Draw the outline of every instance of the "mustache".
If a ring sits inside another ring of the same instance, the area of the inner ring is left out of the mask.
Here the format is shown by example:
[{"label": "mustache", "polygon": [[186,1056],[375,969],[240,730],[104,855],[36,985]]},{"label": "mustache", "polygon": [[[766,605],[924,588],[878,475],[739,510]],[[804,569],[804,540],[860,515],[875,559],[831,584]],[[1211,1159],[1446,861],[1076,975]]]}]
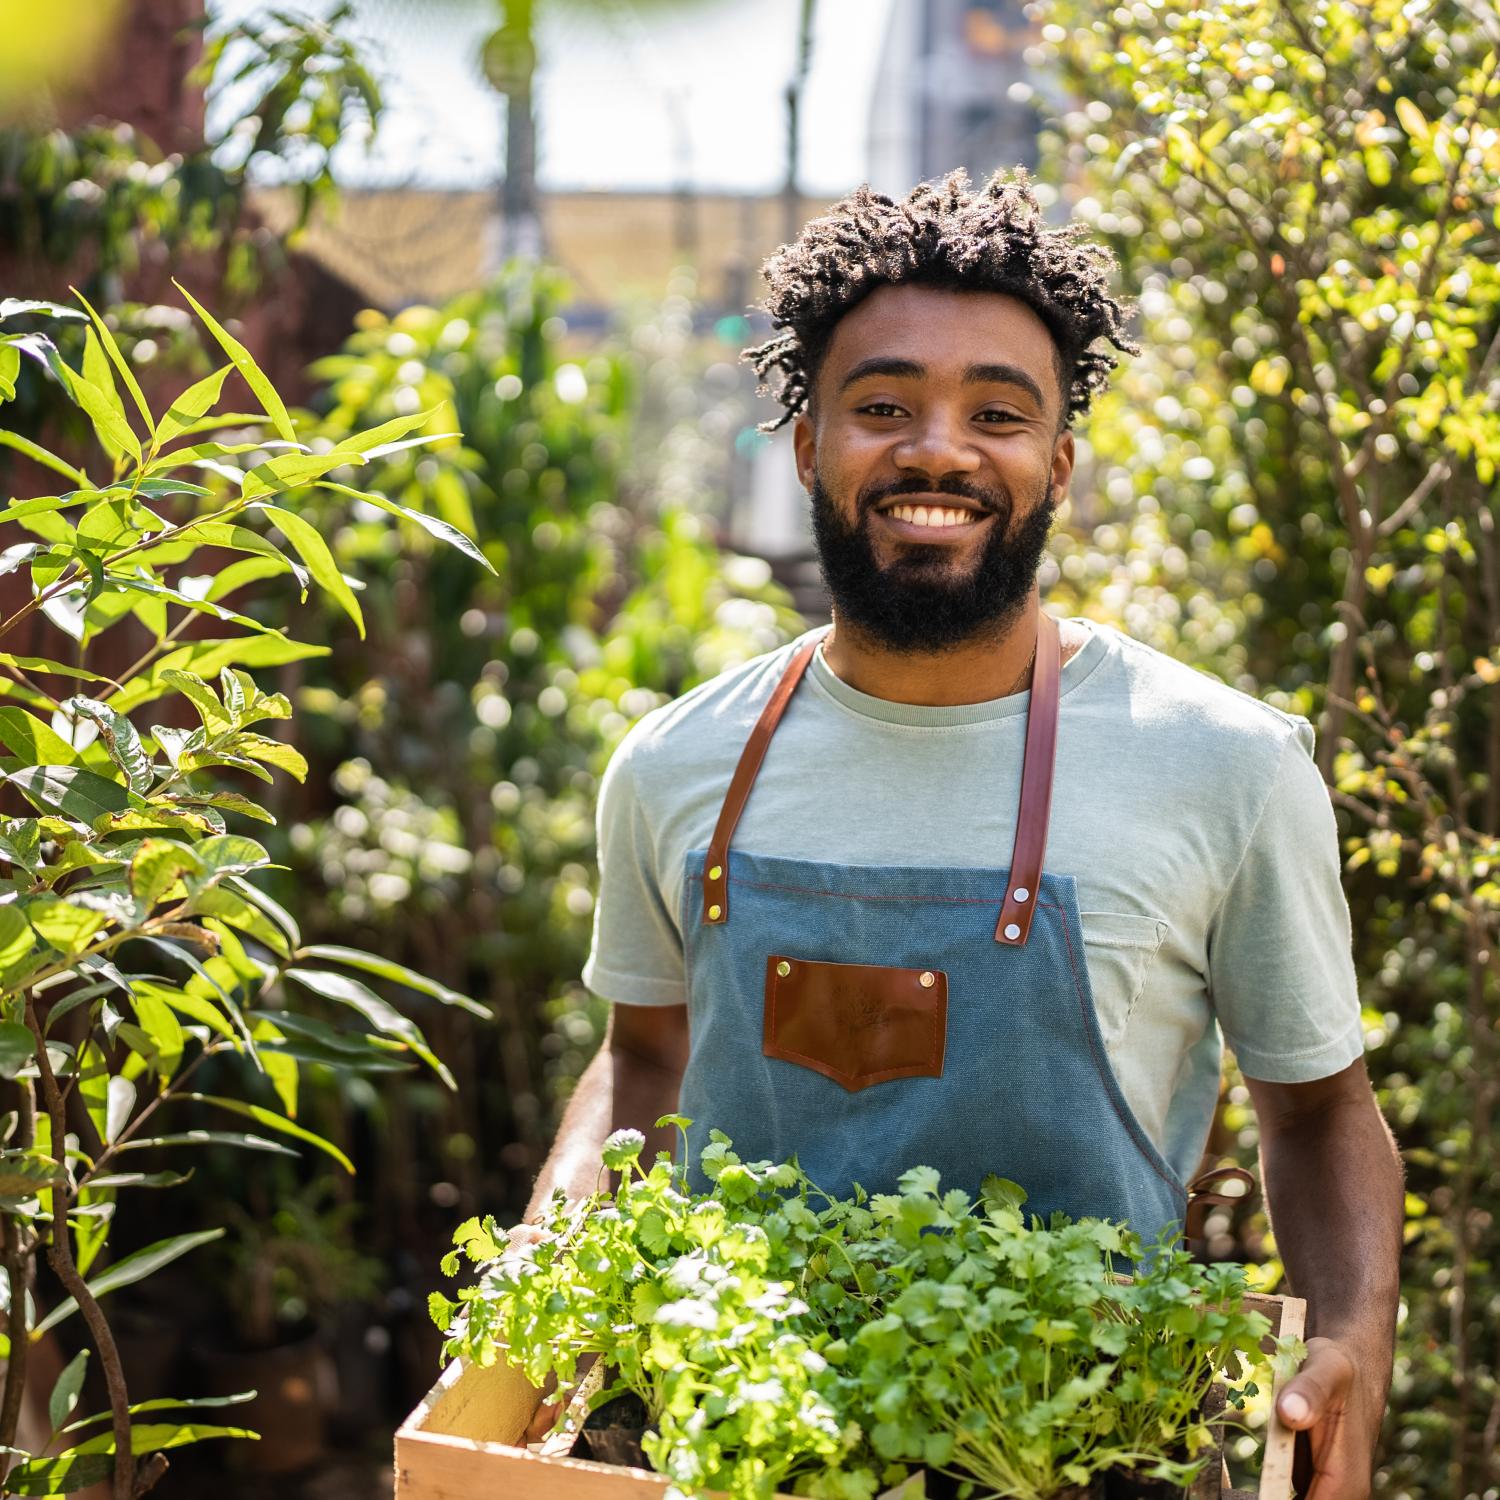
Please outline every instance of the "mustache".
[{"label": "mustache", "polygon": [[964,499],[986,511],[998,514],[1009,510],[1009,497],[1002,493],[972,484],[962,479],[949,478],[937,483],[914,476],[890,483],[873,485],[861,492],[858,498],[859,511],[861,515],[889,500],[906,495],[922,495],[942,494]]}]

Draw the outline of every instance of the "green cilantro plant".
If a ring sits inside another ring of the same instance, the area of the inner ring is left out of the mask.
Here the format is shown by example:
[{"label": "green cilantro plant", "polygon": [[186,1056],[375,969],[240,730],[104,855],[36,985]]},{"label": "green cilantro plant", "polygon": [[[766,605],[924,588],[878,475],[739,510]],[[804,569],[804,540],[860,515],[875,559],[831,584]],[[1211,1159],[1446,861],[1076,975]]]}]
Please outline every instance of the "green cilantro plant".
[{"label": "green cilantro plant", "polygon": [[[627,1390],[642,1398],[652,1423],[642,1448],[682,1497],[722,1489],[738,1500],[765,1500],[777,1491],[842,1500],[865,1500],[922,1468],[957,1478],[962,1496],[1043,1500],[1117,1472],[1187,1486],[1215,1451],[1207,1400],[1213,1384],[1259,1363],[1270,1322],[1244,1306],[1245,1276],[1238,1266],[1202,1267],[1171,1242],[1148,1247],[1125,1226],[1106,1221],[1026,1218],[1022,1189],[992,1176],[978,1201],[922,1165],[904,1173],[897,1193],[836,1199],[818,1189],[794,1161],[744,1163],[718,1131],[700,1159],[711,1190],[695,1195],[665,1153],[643,1170],[641,1133],[620,1130],[605,1143],[602,1166],[620,1177],[576,1204],[556,1194],[544,1217],[545,1238],[514,1251],[492,1217],[462,1224],[442,1268],[452,1276],[465,1256],[479,1268],[478,1282],[430,1300],[446,1354],[486,1365],[508,1357],[536,1384],[575,1385],[584,1355],[603,1360],[613,1379],[590,1404],[594,1407]],[[1256,1388],[1247,1382],[1230,1395],[1237,1406]]]}]

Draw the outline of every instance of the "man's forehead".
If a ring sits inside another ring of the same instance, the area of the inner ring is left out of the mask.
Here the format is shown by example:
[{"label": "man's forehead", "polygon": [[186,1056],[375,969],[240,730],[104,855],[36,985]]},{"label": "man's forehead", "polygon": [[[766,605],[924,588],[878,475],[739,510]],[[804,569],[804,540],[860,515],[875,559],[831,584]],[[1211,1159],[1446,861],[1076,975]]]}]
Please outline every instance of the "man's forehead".
[{"label": "man's forehead", "polygon": [[845,370],[873,356],[909,359],[937,373],[960,373],[975,366],[1006,363],[1030,370],[1040,382],[1052,377],[1054,345],[1046,325],[1033,309],[1017,297],[997,292],[952,289],[918,285],[884,285],[873,292],[837,322],[826,352],[823,374],[837,380]]}]

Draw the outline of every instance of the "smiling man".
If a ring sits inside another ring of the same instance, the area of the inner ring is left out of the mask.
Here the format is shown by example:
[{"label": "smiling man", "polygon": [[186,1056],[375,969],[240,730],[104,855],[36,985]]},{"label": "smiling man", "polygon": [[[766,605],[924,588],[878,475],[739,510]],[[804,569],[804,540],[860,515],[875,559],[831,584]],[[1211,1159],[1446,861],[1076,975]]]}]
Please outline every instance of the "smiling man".
[{"label": "smiling man", "polygon": [[600,898],[585,982],[614,1006],[606,1045],[582,1079],[535,1195],[590,1190],[605,1134],[628,1124],[670,1149],[654,1118],[677,1109],[691,1118],[690,1164],[715,1127],[748,1159],[796,1156],[827,1192],[891,1190],[904,1168],[923,1163],[972,1193],[992,1171],[1024,1185],[1030,1210],[1128,1219],[1148,1240],[1181,1225],[1218,1098],[1222,1044],[1235,1050],[1259,1117],[1266,1196],[1292,1287],[1310,1301],[1309,1360],[1280,1398],[1283,1419],[1310,1434],[1315,1500],[1363,1498],[1391,1369],[1402,1202],[1400,1165],[1367,1083],[1334,816],[1312,757],[1313,727],[1087,618],[1058,619],[1041,608],[1037,569],[1075,464],[1074,423],[1129,343],[1106,249],[1046,223],[1023,172],[972,191],[961,173],[896,201],[861,189],[767,262],[774,339],[749,354],[784,406],[832,605],[833,623],[709,682],[641,719],[613,757],[600,792]]}]

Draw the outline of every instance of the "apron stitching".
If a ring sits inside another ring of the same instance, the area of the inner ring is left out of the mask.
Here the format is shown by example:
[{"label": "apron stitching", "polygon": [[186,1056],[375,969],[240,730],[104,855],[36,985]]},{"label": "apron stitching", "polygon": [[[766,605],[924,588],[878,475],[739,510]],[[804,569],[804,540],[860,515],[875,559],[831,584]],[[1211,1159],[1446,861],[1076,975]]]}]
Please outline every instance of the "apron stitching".
[{"label": "apron stitching", "polygon": [[1107,1065],[1100,1057],[1092,1028],[1088,1026],[1088,1010],[1083,996],[1067,922],[1061,924],[1076,993],[1084,1023],[1084,1030],[1094,1062],[1106,1084],[1106,1093],[1112,1108],[1141,1153],[1148,1166],[1172,1191],[1174,1199],[1184,1195],[1183,1188],[1163,1172],[1157,1161],[1155,1149],[1144,1136],[1143,1131],[1128,1113],[1122,1110],[1116,1097],[1117,1081],[1115,1087],[1109,1087],[1109,1080],[1113,1075],[1104,1071]]}]

